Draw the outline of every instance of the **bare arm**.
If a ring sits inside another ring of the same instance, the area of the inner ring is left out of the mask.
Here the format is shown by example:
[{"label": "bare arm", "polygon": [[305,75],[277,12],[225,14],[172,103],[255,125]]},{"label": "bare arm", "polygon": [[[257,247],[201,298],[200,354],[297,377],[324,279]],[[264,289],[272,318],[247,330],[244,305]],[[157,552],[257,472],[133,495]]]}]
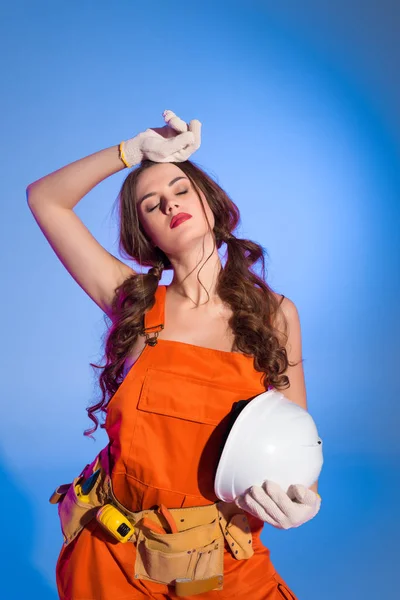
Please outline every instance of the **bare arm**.
[{"label": "bare arm", "polygon": [[[292,363],[298,363],[294,366],[289,366],[285,372],[290,381],[290,386],[281,392],[285,395],[285,397],[297,404],[305,410],[308,410],[305,380],[302,359],[302,337],[299,313],[296,306],[293,301],[286,297],[283,301],[278,312],[276,323],[278,329],[284,330],[282,318],[282,312],[285,316],[288,323],[288,339],[286,345],[286,349],[289,361]],[[318,494],[318,480],[309,489]]]},{"label": "bare arm", "polygon": [[125,165],[119,157],[118,146],[112,146],[71,163],[30,184],[27,189],[28,202],[30,206],[36,205],[36,207],[51,204],[62,208],[73,209],[82,198],[99,183],[111,175],[124,169]]},{"label": "bare arm", "polygon": [[126,168],[119,156],[118,146],[112,146],[69,164],[30,184],[27,189],[27,199],[29,207],[47,240],[69,273],[102,310],[111,316],[110,309],[116,287],[129,276],[135,273],[132,269],[111,254],[99,244],[73,210],[79,201],[94,187],[109,176]]}]

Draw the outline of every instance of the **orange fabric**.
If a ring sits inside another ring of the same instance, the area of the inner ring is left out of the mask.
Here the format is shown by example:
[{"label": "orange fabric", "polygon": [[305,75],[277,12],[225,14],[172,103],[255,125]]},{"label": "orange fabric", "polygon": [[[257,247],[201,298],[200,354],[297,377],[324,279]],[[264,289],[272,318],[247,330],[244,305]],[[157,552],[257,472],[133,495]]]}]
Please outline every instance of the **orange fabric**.
[{"label": "orange fabric", "polygon": [[[111,477],[116,498],[132,512],[164,505],[168,508],[207,505],[217,501],[214,491],[214,478],[230,410],[236,401],[253,397],[265,391],[261,373],[254,370],[253,359],[242,354],[208,349],[185,343],[158,339],[154,346],[147,345],[109,403],[105,427],[110,441]],[[93,520],[69,546],[62,548],[56,567],[57,586],[61,600],[132,600],[142,598],[175,599],[173,587],[134,578],[135,544],[115,541]],[[235,560],[226,545],[224,555],[224,589],[190,597],[196,600],[216,598],[250,598],[254,600],[297,600],[276,572],[270,558],[270,552],[259,539],[264,523],[249,515],[255,553],[249,560]],[[145,327],[155,332],[164,321],[165,286],[158,286],[154,307],[145,315]]]}]

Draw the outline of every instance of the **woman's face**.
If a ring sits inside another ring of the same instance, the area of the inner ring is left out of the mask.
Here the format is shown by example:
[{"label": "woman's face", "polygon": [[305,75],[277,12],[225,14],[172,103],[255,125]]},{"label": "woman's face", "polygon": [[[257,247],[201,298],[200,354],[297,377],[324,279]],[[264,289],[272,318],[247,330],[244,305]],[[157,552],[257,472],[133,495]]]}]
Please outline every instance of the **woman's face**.
[{"label": "woman's face", "polygon": [[[190,181],[183,171],[173,164],[169,163],[160,163],[143,171],[138,179],[136,190],[138,216],[144,230],[155,246],[158,246],[168,257],[189,249],[193,242],[202,239],[209,231],[209,226],[199,199]],[[210,226],[212,231],[215,223],[213,214],[203,193],[199,190]],[[177,220],[174,228],[173,218],[180,213],[185,213],[191,217],[186,220]]]}]

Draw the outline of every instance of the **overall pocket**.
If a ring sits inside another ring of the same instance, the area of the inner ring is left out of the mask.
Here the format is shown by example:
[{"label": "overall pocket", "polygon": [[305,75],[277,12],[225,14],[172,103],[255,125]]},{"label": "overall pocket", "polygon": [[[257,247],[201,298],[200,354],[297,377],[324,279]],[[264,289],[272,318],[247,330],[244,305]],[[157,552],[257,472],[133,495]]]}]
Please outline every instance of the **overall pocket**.
[{"label": "overall pocket", "polygon": [[285,600],[298,600],[296,596],[294,594],[288,587],[285,582],[280,576],[278,573],[275,573],[274,578],[277,584],[277,588],[280,597]]},{"label": "overall pocket", "polygon": [[278,590],[280,594],[284,600],[296,600],[292,593],[291,593],[287,587],[279,583],[278,586]]},{"label": "overall pocket", "polygon": [[160,534],[144,529],[140,530],[137,540],[137,548],[135,568],[135,577],[165,584],[173,584],[176,579],[186,579],[193,580],[204,579],[217,575],[223,574],[224,539],[217,521],[213,521],[213,523],[193,528],[182,532],[171,534]]},{"label": "overall pocket", "polygon": [[[143,383],[138,401],[131,444],[127,458],[127,467],[130,475],[145,484],[150,483],[152,488],[160,488],[188,496],[202,496],[215,502],[214,477],[220,454],[221,443],[225,430],[224,419],[231,409],[234,402],[250,395],[249,390],[230,388],[225,384],[198,379],[191,376],[148,367]],[[148,448],[153,449],[150,454]]]}]

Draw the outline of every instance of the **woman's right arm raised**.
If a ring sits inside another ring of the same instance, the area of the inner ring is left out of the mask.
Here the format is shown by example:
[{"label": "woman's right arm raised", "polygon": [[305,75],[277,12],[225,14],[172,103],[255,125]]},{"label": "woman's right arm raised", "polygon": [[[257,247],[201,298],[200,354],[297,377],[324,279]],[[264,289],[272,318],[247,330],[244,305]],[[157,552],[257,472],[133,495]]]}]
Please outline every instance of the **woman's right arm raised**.
[{"label": "woman's right arm raised", "polygon": [[112,146],[76,161],[34,182],[27,187],[27,202],[40,228],[64,266],[81,287],[105,313],[111,317],[111,306],[116,288],[135,271],[111,254],[96,240],[73,210],[79,201],[94,187],[109,176],[124,169],[125,165],[119,156],[119,146]]},{"label": "woman's right arm raised", "polygon": [[123,161],[120,156],[119,146],[112,146],[76,161],[30,184],[27,189],[27,198],[28,204],[38,224],[54,251],[68,271],[81,287],[111,319],[111,308],[116,288],[135,271],[107,251],[99,244],[73,210],[79,201],[94,187],[109,176],[129,166],[137,165],[145,158],[155,162],[181,162],[187,160],[191,154],[199,148],[200,142],[201,123],[197,120],[190,121],[189,127],[171,111],[164,111],[163,116],[167,125],[161,128],[148,129],[123,143]]}]

